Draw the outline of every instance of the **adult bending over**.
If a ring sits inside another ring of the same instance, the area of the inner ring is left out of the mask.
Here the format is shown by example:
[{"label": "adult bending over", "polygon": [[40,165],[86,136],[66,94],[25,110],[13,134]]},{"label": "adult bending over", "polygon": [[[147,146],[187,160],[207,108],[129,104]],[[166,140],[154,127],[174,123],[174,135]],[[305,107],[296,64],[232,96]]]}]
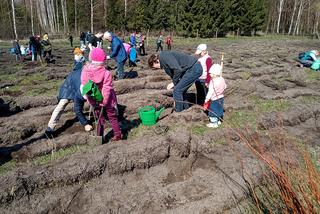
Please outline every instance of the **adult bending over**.
[{"label": "adult bending over", "polygon": [[163,51],[158,55],[154,55],[156,54],[151,55],[148,61],[149,67],[156,69],[164,69],[166,73],[170,76],[173,82],[168,85],[166,89],[170,90],[173,88],[173,97],[175,101],[175,110],[179,113],[190,106],[185,102],[184,103],[186,93],[188,89],[192,86],[192,84],[196,82],[202,74],[202,66],[195,57],[183,53],[172,51]]},{"label": "adult bending over", "polygon": [[117,78],[119,79],[123,79],[125,75],[124,70],[124,65],[127,59],[127,53],[124,46],[122,42],[118,37],[114,35],[109,32],[105,32],[103,38],[103,40],[106,40],[110,42],[111,44],[111,52],[112,52],[110,56],[107,56],[107,59],[113,58],[116,60],[117,64]]}]

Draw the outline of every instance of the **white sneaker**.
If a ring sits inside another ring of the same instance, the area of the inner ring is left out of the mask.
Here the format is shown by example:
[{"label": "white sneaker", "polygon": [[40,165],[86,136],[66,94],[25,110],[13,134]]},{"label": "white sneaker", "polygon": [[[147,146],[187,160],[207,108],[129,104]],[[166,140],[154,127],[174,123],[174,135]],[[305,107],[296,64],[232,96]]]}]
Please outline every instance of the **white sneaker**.
[{"label": "white sneaker", "polygon": [[206,125],[208,128],[218,128],[219,124],[218,126],[218,123],[210,123]]}]

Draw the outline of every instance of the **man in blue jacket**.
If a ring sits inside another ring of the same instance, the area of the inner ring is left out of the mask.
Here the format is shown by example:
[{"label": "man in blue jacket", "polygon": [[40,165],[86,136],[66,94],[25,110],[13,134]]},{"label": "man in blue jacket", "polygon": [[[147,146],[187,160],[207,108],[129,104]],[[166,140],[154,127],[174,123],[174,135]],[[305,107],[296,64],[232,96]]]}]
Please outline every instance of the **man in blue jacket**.
[{"label": "man in blue jacket", "polygon": [[83,52],[79,48],[75,48],[74,52],[75,56],[74,57],[75,60],[73,69],[71,73],[67,77],[61,86],[59,91],[58,98],[59,102],[53,112],[47,127],[46,133],[50,133],[54,132],[56,126],[64,110],[68,104],[72,101],[74,102],[74,111],[76,115],[79,120],[81,125],[83,125],[86,131],[91,131],[93,128],[89,123],[85,116],[83,112],[83,107],[86,100],[82,96],[80,90],[81,78],[81,74],[84,61]]},{"label": "man in blue jacket", "polygon": [[106,40],[110,42],[111,44],[111,52],[110,56],[107,56],[107,59],[113,58],[116,60],[117,64],[117,72],[116,72],[118,80],[119,79],[123,79],[125,75],[124,70],[124,66],[125,62],[127,59],[127,55],[126,51],[122,42],[118,37],[114,35],[109,32],[105,32],[103,38],[103,40]]}]

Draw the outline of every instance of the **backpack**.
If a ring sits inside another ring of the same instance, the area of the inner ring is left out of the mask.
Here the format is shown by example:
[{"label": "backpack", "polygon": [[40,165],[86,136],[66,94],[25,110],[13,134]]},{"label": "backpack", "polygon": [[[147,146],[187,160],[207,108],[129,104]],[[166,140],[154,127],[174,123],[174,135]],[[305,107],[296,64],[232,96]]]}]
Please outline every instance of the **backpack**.
[{"label": "backpack", "polygon": [[82,91],[82,95],[86,95],[93,99],[93,100],[97,102],[101,102],[103,99],[103,97],[97,85],[91,80],[89,80],[83,87]]}]

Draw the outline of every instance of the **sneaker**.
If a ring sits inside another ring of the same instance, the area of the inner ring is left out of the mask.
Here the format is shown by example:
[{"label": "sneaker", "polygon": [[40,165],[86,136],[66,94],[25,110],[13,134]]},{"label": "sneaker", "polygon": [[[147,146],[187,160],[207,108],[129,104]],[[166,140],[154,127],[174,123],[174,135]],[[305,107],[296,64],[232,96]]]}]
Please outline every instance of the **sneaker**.
[{"label": "sneaker", "polygon": [[218,126],[218,123],[210,123],[206,125],[208,128],[218,128],[219,124]]}]

